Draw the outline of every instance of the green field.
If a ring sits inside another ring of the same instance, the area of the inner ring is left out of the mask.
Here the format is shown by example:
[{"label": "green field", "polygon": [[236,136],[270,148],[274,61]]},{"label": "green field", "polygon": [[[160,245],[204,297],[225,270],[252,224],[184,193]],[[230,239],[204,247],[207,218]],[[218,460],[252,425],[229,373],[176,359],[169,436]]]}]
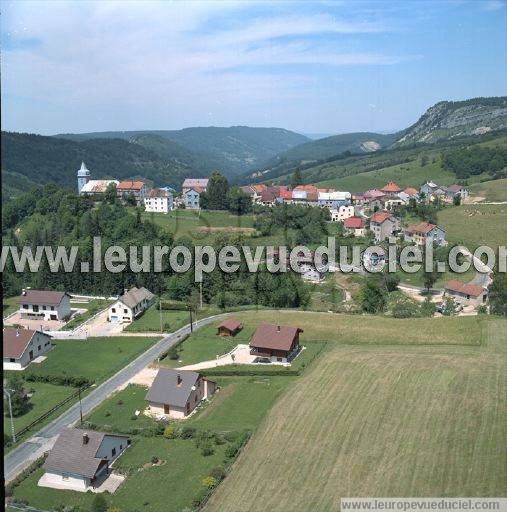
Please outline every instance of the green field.
[{"label": "green field", "polygon": [[507,179],[501,179],[497,180],[487,181],[475,184],[470,187],[470,196],[479,196],[484,197],[486,201],[494,202],[498,202],[507,201]]},{"label": "green field", "polygon": [[164,310],[160,313],[156,305],[152,305],[142,316],[135,320],[124,329],[127,332],[160,332],[161,324],[160,316],[162,315],[162,326],[163,332],[173,332],[189,322],[189,314],[187,311],[173,310]]},{"label": "green field", "polygon": [[156,342],[157,338],[129,337],[109,337],[107,338],[90,338],[81,341],[59,340],[53,340],[54,348],[48,355],[47,359],[41,364],[32,364],[23,372],[25,376],[30,374],[37,375],[51,375],[75,377],[84,377],[97,383],[112,375],[117,371],[125,366],[134,358]]},{"label": "green field", "polygon": [[217,211],[176,209],[167,214],[155,213],[144,213],[143,218],[153,219],[154,222],[173,234],[176,238],[185,235],[191,237],[196,245],[201,245],[211,243],[214,237],[214,233],[235,231],[250,235],[252,232],[254,218],[252,215],[238,216],[225,211]]},{"label": "green field", "polygon": [[19,309],[19,305],[18,301],[19,297],[15,296],[16,297],[3,298],[3,318],[13,313]]},{"label": "green field", "polygon": [[[63,400],[75,392],[75,388],[68,386],[62,386],[41,382],[27,382],[25,388],[26,392],[30,395],[30,408],[25,414],[13,418],[15,432],[27,426],[33,421]],[[8,408],[4,408],[4,433],[11,435],[11,430],[10,417],[5,415],[8,414]]]},{"label": "green field", "polygon": [[505,246],[507,239],[507,204],[503,205],[482,205],[478,204],[463,205],[453,208],[447,208],[438,212],[438,223],[446,229],[446,237],[449,242],[455,244],[464,244],[468,249],[473,251],[477,246],[486,245],[496,250],[501,245]]},{"label": "green field", "polygon": [[[450,346],[455,340],[451,333],[465,318],[455,318],[443,346],[381,345],[346,346],[337,342],[307,372],[282,394],[243,453],[236,462],[230,475],[214,494],[206,509],[210,512],[265,511],[337,511],[340,497],[353,496],[504,496],[506,476],[503,412],[506,406],[505,365],[507,322],[499,319],[472,320],[479,331],[480,346],[470,347]],[[389,320],[393,335],[400,331],[408,335],[424,326],[402,329],[396,320]],[[440,325],[435,319],[425,319],[425,326]],[[420,334],[432,338],[427,331]],[[358,325],[364,319],[356,317]]]}]

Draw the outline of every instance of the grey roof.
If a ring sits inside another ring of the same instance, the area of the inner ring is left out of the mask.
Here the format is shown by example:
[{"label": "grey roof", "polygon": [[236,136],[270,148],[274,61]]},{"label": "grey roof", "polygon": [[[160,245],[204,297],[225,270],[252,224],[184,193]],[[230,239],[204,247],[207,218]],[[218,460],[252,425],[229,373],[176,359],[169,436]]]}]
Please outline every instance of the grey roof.
[{"label": "grey roof", "polygon": [[[185,407],[193,387],[199,378],[199,374],[195,372],[186,370],[178,370],[162,368],[158,372],[151,387],[146,396],[146,400],[153,402],[180,407]],[[178,386],[178,374],[181,378],[181,382]]]},{"label": "grey roof", "polygon": [[119,300],[127,306],[133,308],[143,301],[145,299],[150,301],[154,298],[154,294],[150,292],[150,291],[143,287],[139,288],[133,287],[128,292],[123,295],[119,297]]},{"label": "grey roof", "polygon": [[[67,428],[61,432],[57,439],[44,464],[45,470],[77,474],[89,478],[93,478],[101,463],[105,459],[97,458],[96,454],[104,438],[110,434],[89,430],[85,430],[73,428]],[[88,435],[88,443],[84,445],[83,440],[84,433]],[[114,437],[128,437],[115,434]]]}]

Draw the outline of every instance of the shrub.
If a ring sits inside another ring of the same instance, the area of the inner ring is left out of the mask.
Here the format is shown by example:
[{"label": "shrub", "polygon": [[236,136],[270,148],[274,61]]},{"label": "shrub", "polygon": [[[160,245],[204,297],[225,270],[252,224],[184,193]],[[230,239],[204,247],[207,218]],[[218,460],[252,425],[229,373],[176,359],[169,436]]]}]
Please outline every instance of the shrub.
[{"label": "shrub", "polygon": [[215,451],[209,439],[207,439],[202,442],[200,446],[201,450],[201,454],[206,457],[207,456],[213,455]]},{"label": "shrub", "polygon": [[212,477],[218,482],[224,479],[226,475],[224,468],[221,466],[217,466],[211,470],[210,475]]},{"label": "shrub", "polygon": [[105,497],[101,494],[96,494],[92,502],[91,507],[91,512],[107,512],[108,505],[107,504]]},{"label": "shrub", "polygon": [[159,458],[156,456],[152,456],[151,459],[151,463],[153,464],[157,464],[159,462]]},{"label": "shrub", "polygon": [[239,446],[236,444],[232,444],[234,445],[231,445],[226,448],[225,455],[228,458],[234,458],[238,452],[239,450]]},{"label": "shrub", "polygon": [[206,476],[202,481],[203,486],[207,488],[207,489],[211,489],[216,486],[217,482],[217,481],[214,477],[210,476]]},{"label": "shrub", "polygon": [[174,427],[169,425],[170,426],[165,427],[163,435],[166,439],[173,439],[176,437],[175,433],[175,429]]},{"label": "shrub", "polygon": [[423,317],[430,317],[434,316],[436,309],[436,305],[432,302],[430,297],[428,296],[421,305],[420,310],[422,318]]},{"label": "shrub", "polygon": [[180,437],[184,439],[188,439],[194,437],[196,430],[195,428],[186,426],[181,430]]},{"label": "shrub", "polygon": [[208,494],[208,488],[206,487],[207,488],[203,489],[193,498],[192,503],[193,507],[196,508],[200,507],[204,501]]},{"label": "shrub", "polygon": [[5,496],[8,497],[12,496],[14,489],[18,486],[29,476],[43,465],[45,461],[45,457],[43,456],[36,460],[9,483],[5,487]]},{"label": "shrub", "polygon": [[176,347],[171,347],[168,351],[167,356],[168,354],[169,359],[174,360],[178,360],[179,356],[179,355],[178,351]]},{"label": "shrub", "polygon": [[218,433],[215,433],[213,436],[214,441],[216,445],[221,445],[225,444],[226,440],[225,441],[224,436]]}]

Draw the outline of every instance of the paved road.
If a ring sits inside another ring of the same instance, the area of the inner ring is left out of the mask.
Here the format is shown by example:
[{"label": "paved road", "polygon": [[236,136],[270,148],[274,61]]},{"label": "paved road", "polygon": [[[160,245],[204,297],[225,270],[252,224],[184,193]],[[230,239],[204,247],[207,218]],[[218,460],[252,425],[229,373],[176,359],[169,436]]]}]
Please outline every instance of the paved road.
[{"label": "paved road", "polygon": [[[43,428],[4,457],[4,478],[7,483],[45,452],[51,449],[57,436],[64,428],[77,422],[80,418],[79,403],[72,406],[61,415]],[[182,337],[190,333],[190,326],[187,325],[177,331],[168,335],[151,347],[137,358],[87,395],[82,400],[82,410],[85,415],[107,398],[120,386],[124,384],[177,342]],[[226,315],[221,314],[202,319],[194,322],[194,330],[208,324]]]}]

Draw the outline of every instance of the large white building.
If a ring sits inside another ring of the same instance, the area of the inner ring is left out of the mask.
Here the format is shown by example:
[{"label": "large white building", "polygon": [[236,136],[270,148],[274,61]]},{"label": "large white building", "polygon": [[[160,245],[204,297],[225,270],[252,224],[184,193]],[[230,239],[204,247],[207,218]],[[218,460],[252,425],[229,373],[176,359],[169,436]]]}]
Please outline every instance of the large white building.
[{"label": "large white building", "polygon": [[331,219],[332,222],[341,222],[348,218],[353,217],[355,211],[354,206],[350,205],[343,205],[335,209],[330,209]]},{"label": "large white building", "polygon": [[166,214],[173,209],[173,197],[172,193],[166,190],[162,189],[151,189],[148,193],[144,200],[145,212],[165,213]]},{"label": "large white building", "polygon": [[51,337],[43,332],[26,329],[20,329],[13,327],[5,327],[3,330],[3,370],[23,370],[36,358],[44,354],[51,349]]},{"label": "large white building", "polygon": [[20,306],[19,311],[21,318],[27,319],[54,320],[63,321],[67,319],[71,316],[70,295],[65,292],[41,290],[23,289],[19,300]]}]

